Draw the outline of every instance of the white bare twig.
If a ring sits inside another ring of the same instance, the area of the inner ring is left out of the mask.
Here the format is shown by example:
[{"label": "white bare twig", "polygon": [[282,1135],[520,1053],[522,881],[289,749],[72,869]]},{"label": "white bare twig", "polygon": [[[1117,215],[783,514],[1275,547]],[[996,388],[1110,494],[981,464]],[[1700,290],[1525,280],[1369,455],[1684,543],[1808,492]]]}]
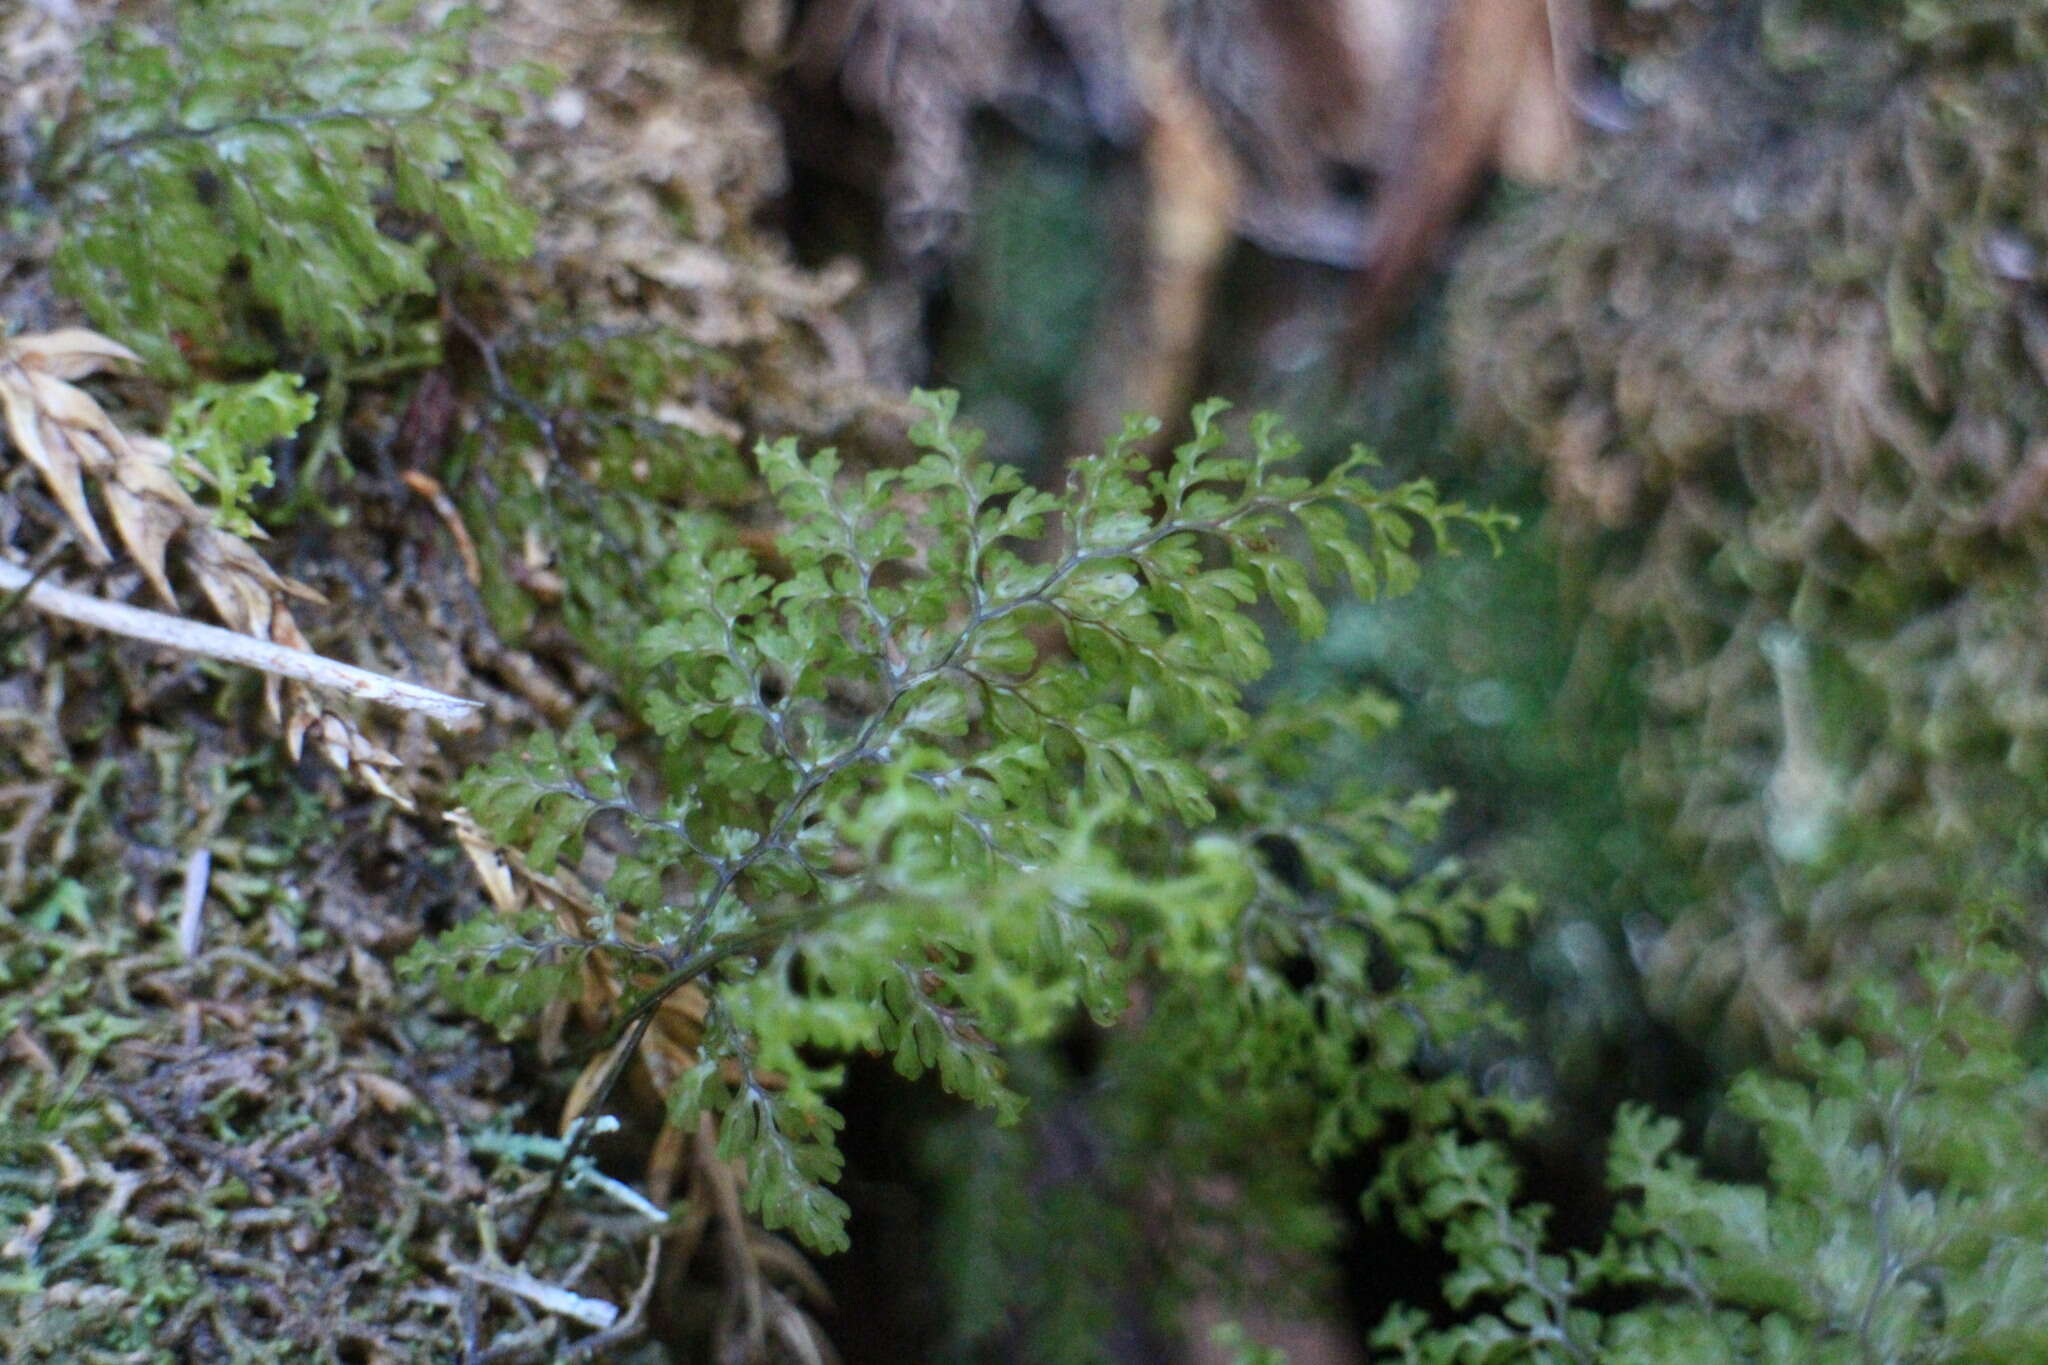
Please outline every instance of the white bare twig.
[{"label": "white bare twig", "polygon": [[233,631],[103,599],[35,580],[31,571],[0,558],[0,593],[24,592],[25,603],[51,615],[119,635],[260,670],[369,701],[417,711],[443,723],[454,724],[475,715],[481,704]]},{"label": "white bare twig", "polygon": [[546,1311],[601,1330],[613,1326],[619,1317],[619,1308],[608,1301],[578,1294],[548,1282],[516,1267],[497,1265],[450,1262],[449,1269],[455,1274],[528,1301]]},{"label": "white bare twig", "polygon": [[186,863],[178,930],[181,949],[188,960],[198,956],[201,944],[204,910],[210,882],[211,850],[203,845],[192,853]]}]

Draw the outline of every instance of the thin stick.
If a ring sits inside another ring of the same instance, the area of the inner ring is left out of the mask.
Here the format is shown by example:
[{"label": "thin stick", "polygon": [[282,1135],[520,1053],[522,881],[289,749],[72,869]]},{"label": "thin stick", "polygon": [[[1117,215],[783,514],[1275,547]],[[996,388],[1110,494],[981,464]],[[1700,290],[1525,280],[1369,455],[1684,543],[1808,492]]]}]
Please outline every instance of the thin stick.
[{"label": "thin stick", "polygon": [[458,723],[480,710],[481,704],[233,631],[98,598],[37,580],[30,570],[0,558],[0,592],[20,591],[27,604],[54,616],[133,639],[249,667],[370,701],[417,711],[444,723]]}]

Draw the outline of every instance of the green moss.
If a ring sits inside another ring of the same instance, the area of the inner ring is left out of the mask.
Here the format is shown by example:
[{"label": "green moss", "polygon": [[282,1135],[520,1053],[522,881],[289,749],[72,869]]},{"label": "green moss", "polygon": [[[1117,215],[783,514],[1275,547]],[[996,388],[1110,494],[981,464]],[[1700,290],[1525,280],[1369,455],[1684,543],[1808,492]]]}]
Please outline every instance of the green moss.
[{"label": "green moss", "polygon": [[403,349],[401,303],[432,292],[428,263],[441,244],[501,261],[531,250],[532,217],[509,193],[511,166],[494,131],[531,75],[518,69],[476,72],[468,52],[478,13],[467,9],[414,24],[414,3],[264,3],[176,4],[162,26],[126,21],[108,26],[88,55],[81,96],[41,170],[67,229],[55,263],[58,285],[84,302],[100,327],[125,340],[162,372],[181,376],[192,358],[214,365],[260,364],[280,331],[290,350],[336,357]]}]

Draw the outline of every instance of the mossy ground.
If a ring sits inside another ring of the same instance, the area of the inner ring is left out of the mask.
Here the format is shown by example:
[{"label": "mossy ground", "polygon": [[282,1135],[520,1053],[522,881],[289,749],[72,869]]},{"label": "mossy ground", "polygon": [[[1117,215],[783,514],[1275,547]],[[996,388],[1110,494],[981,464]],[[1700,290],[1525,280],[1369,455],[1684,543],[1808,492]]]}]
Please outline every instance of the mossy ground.
[{"label": "mossy ground", "polygon": [[[390,972],[391,958],[465,898],[464,871],[388,807],[294,772],[195,706],[178,733],[141,721],[181,694],[195,703],[212,688],[189,667],[140,661],[119,649],[26,632],[20,622],[5,638],[10,678],[0,702],[0,786],[9,852],[0,945],[7,1078],[0,1092],[0,1340],[9,1361],[451,1361],[480,1346],[506,1361],[559,1359],[561,1326],[482,1292],[454,1269],[484,1260],[483,1238],[534,1200],[540,1174],[475,1150],[473,1136],[539,1119],[533,1075],[506,1046]],[[572,1214],[561,1238],[544,1243],[535,1273],[562,1272],[587,1249],[583,1292],[629,1300],[640,1253],[632,1240]]]},{"label": "mossy ground", "polygon": [[[399,312],[405,336],[431,341],[363,364],[298,348],[260,311],[233,319],[237,338],[278,348],[258,366],[304,370],[321,406],[302,439],[275,447],[277,487],[252,499],[267,563],[326,596],[301,619],[317,651],[483,701],[485,725],[460,736],[390,715],[365,718],[400,761],[414,814],[355,788],[315,761],[293,765],[250,677],[51,625],[14,601],[0,602],[0,1360],[16,1361],[540,1361],[650,1357],[648,1301],[667,1306],[656,1335],[689,1351],[737,1337],[764,1354],[761,1279],[742,1232],[683,1220],[654,1279],[647,1217],[579,1185],[552,1212],[516,1277],[493,1259],[535,1210],[564,1096],[594,1039],[557,1020],[547,1042],[502,1039],[396,969],[411,944],[490,907],[442,814],[452,781],[514,730],[606,703],[563,628],[545,523],[494,541],[499,485],[536,473],[536,400],[555,418],[550,494],[574,504],[607,478],[644,490],[649,471],[617,456],[636,440],[698,470],[726,461],[755,422],[779,432],[830,427],[871,402],[831,311],[852,280],[798,271],[757,220],[781,181],[780,148],[752,69],[697,48],[679,26],[628,6],[579,6],[572,24],[551,6],[488,4],[474,59],[485,73],[539,60],[561,78],[520,105],[503,132],[521,203],[545,224],[534,257],[515,268],[445,253],[432,258],[441,297]],[[0,17],[0,310],[8,333],[83,323],[49,269],[65,233],[44,177],[62,114],[80,106],[81,53],[104,33],[106,5],[12,7]],[[129,566],[100,571],[65,557],[66,519],[10,449],[0,499],[0,537],[21,560],[50,559],[76,585],[119,599],[144,586]],[[124,430],[151,432],[179,393],[138,377],[96,390]],[[619,1331],[593,1331],[534,1299],[536,1284],[569,1291],[619,1315]],[[598,1156],[628,1177],[644,1170],[652,1128],[599,1144]],[[626,371],[566,361],[625,338]],[[375,204],[381,227],[416,244],[420,225]],[[489,564],[477,565],[455,501],[470,509]],[[123,10],[142,35],[174,6]],[[173,574],[185,606],[203,615],[192,579]]]}]

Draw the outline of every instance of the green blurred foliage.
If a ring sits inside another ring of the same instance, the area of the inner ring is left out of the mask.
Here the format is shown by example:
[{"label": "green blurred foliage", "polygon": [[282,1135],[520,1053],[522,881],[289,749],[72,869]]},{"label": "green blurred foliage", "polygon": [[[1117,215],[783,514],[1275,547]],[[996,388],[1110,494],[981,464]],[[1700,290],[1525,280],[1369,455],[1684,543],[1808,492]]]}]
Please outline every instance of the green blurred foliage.
[{"label": "green blurred foliage", "polygon": [[1113,182],[1101,167],[1067,153],[1013,140],[989,139],[978,173],[971,237],[948,291],[948,309],[933,368],[962,393],[963,410],[991,431],[995,456],[1006,460],[1057,459],[1062,419],[1083,395],[1092,353],[1117,256],[1112,233],[1103,231],[1104,218],[1116,211]]},{"label": "green blurred foliage", "polygon": [[1549,1210],[1517,1202],[1513,1167],[1498,1147],[1440,1138],[1422,1175],[1418,1208],[1460,1260],[1444,1292],[1461,1319],[1442,1329],[1414,1309],[1395,1309],[1374,1336],[1386,1359],[1414,1362],[1722,1362],[2014,1361],[2048,1352],[2048,1204],[2042,1196],[2048,1163],[2041,1116],[2048,1078],[2038,1030],[2015,1023],[2010,1004],[2027,971],[1995,916],[1974,913],[1961,951],[1926,955],[1910,990],[1883,980],[1865,984],[1855,1037],[1802,1043],[1794,1076],[1751,1073],[1733,1087],[1734,1107],[1757,1128],[1769,1178],[1755,1185],[1710,1179],[1676,1150],[1680,1126],[1634,1106],[1620,1112],[1609,1155],[1609,1178],[1623,1201],[1598,1249],[1554,1250],[1544,1232]]}]

